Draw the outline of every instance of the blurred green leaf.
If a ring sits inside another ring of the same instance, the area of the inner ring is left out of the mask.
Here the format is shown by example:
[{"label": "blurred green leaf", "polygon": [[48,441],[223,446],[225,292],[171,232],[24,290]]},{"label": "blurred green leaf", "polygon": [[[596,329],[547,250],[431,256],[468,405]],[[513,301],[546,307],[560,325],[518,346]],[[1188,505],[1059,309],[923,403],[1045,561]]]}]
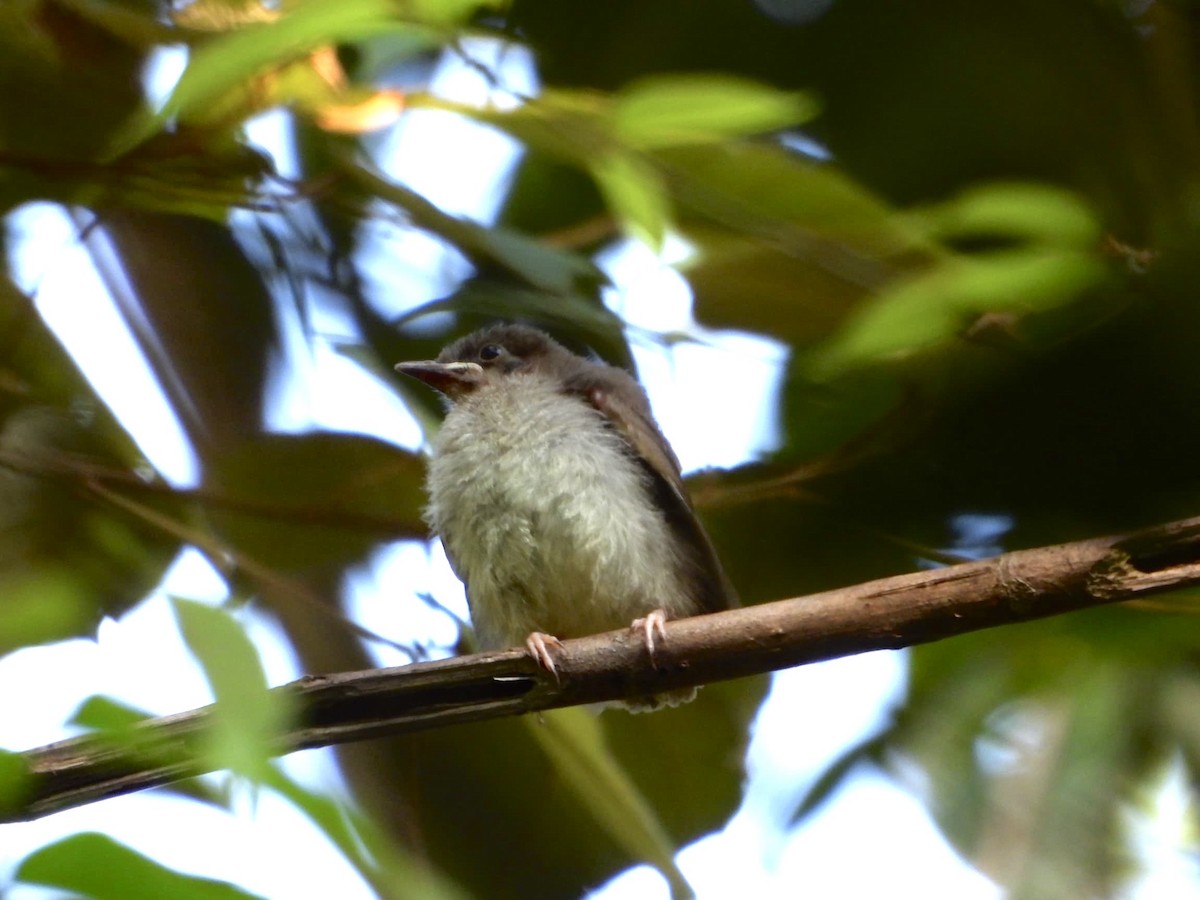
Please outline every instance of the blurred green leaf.
[{"label": "blurred green leaf", "polygon": [[31,786],[32,777],[25,758],[19,753],[0,748],[0,814],[7,814],[25,808],[24,802]]},{"label": "blurred green leaf", "polygon": [[486,227],[466,218],[447,214],[420,195],[359,164],[347,167],[352,176],[381,197],[394,203],[407,214],[412,223],[450,242],[480,268],[497,268],[518,278],[531,287],[564,295],[606,283],[607,278],[592,261],[580,255],[552,247],[514,230],[499,226]]},{"label": "blurred green leaf", "polygon": [[278,736],[286,727],[293,713],[283,694],[270,691],[257,651],[238,622],[225,610],[173,597],[172,604],[183,639],[203,670],[216,700],[212,728],[205,736],[208,757],[217,765],[256,780],[263,778],[276,749]]},{"label": "blurred green leaf", "polygon": [[479,283],[471,281],[447,298],[422,305],[396,319],[395,326],[402,327],[436,313],[453,312],[485,317],[533,321],[564,330],[572,329],[591,338],[614,342],[622,340],[621,321],[611,312],[594,302],[578,296],[561,296],[485,282]]},{"label": "blurred green leaf", "polygon": [[[119,615],[154,586],[178,549],[177,541],[113,509],[85,486],[96,475],[145,484],[132,471],[143,464],[140,454],[25,296],[7,278],[0,281],[0,420],[0,611],[0,653],[22,646],[91,633],[104,614]],[[178,507],[171,499],[158,496],[154,502],[161,507]]]},{"label": "blurred green leaf", "polygon": [[506,900],[536,896],[575,896],[586,885],[596,885],[633,861],[611,832],[601,826],[550,762],[529,725],[519,719],[505,719],[422,733],[353,750],[347,757],[358,764],[365,750],[373,754],[372,761],[400,785],[397,797],[371,790],[358,796],[375,821],[393,821],[398,811],[406,828],[418,828],[431,863],[448,872],[475,896]]},{"label": "blurred green leaf", "polygon": [[[26,0],[0,4],[0,84],[0,143],[6,156],[0,171],[0,196],[3,207],[36,197],[22,182],[44,173],[63,177],[103,148],[117,127],[138,109],[142,99],[138,75],[145,62],[146,47],[121,38],[59,2]],[[135,15],[143,24],[154,25],[152,17]]]},{"label": "blurred green leaf", "polygon": [[920,209],[908,215],[915,225],[937,239],[988,238],[1006,238],[1066,248],[1094,249],[1101,237],[1102,227],[1095,214],[1076,193],[1048,184],[1022,183],[991,183],[973,187],[947,202]]},{"label": "blurred green leaf", "polygon": [[1181,719],[1163,714],[1164,689],[1185,677],[1195,694],[1195,680],[1189,661],[1198,640],[1190,618],[1115,608],[1092,610],[1058,620],[973,634],[916,648],[912,655],[909,697],[884,735],[878,760],[904,780],[914,782],[946,835],[960,852],[1020,897],[1107,896],[1131,874],[1132,860],[1123,838],[1125,812],[1140,788],[1158,779],[1161,765],[1175,750],[1170,736]]},{"label": "blurred green leaf", "polygon": [[491,9],[501,9],[507,5],[508,0],[413,0],[406,7],[416,19],[425,23],[444,27],[464,22],[473,15]]},{"label": "blurred green leaf", "polygon": [[1037,247],[946,260],[925,273],[904,280],[879,294],[857,312],[842,331],[812,356],[811,373],[819,379],[833,377],[849,368],[920,351],[962,333],[975,319],[986,313],[1030,314],[1070,302],[1102,282],[1107,266],[1094,254]]},{"label": "blurred green leaf", "polygon": [[135,708],[113,698],[101,695],[92,695],[84,700],[76,709],[68,720],[67,724],[87,729],[104,739],[127,749],[137,749],[147,759],[161,764],[176,762],[179,758],[179,748],[166,746],[157,739],[151,730],[137,727],[142,723],[151,718],[151,714]]},{"label": "blurred green leaf", "polygon": [[824,806],[844,783],[851,773],[866,762],[878,762],[882,750],[886,747],[886,743],[878,734],[853,744],[838,755],[819,776],[815,782],[804,794],[789,819],[789,825],[796,826],[809,816]]},{"label": "blurred green leaf", "polygon": [[537,235],[551,235],[582,252],[608,239],[614,231],[603,214],[603,203],[593,180],[582,169],[531,145],[518,161],[498,222],[506,227]]},{"label": "blurred green leaf", "polygon": [[533,287],[564,294],[581,288],[604,285],[609,280],[591,261],[581,256],[556,249],[532,239],[518,232],[498,227],[480,228],[474,246],[486,257],[521,277]]},{"label": "blurred green leaf", "polygon": [[0,576],[0,590],[4,594],[3,616],[0,620],[0,655],[22,647],[64,639],[86,633],[95,627],[97,619],[93,596],[88,584],[72,573],[56,567],[46,567],[22,576]]},{"label": "blurred green leaf", "polygon": [[210,510],[211,519],[221,534],[233,547],[258,562],[292,573],[332,562],[356,559],[377,544],[399,538],[423,538],[428,531],[420,515],[425,501],[423,461],[415,454],[374,438],[358,435],[318,432],[304,435],[262,435],[246,440],[217,461],[212,482],[233,499]]},{"label": "blurred green leaf", "polygon": [[785,383],[785,419],[787,426],[784,445],[779,454],[786,460],[814,460],[830,454],[842,453],[849,443],[879,431],[879,443],[901,438],[903,434],[893,436],[897,430],[905,427],[904,415],[912,404],[912,397],[906,396],[905,385],[891,371],[869,367],[851,370],[833,382],[824,383],[810,379],[806,358],[792,360]]},{"label": "blurred green leaf", "polygon": [[669,197],[660,177],[648,163],[630,153],[613,151],[589,161],[589,168],[608,206],[631,234],[647,243],[654,250],[660,249],[671,217]]},{"label": "blurred green leaf", "polygon": [[723,144],[670,149],[655,155],[668,175],[679,210],[680,231],[697,250],[681,267],[695,293],[696,315],[712,326],[737,328],[768,333],[799,348],[828,335],[845,319],[861,299],[899,273],[922,265],[946,252],[879,197],[832,165],[815,162],[778,146],[755,144]]},{"label": "blurred green leaf", "polygon": [[[247,25],[213,38],[194,50],[187,66],[170,96],[159,111],[146,111],[134,117],[117,137],[109,153],[110,158],[120,157],[159,131],[173,118],[202,112],[271,67],[288,63],[320,46],[367,38],[393,32],[420,39],[413,42],[412,52],[437,45],[438,33],[418,22],[406,21],[397,15],[398,8],[388,0],[343,0],[339,3],[307,2],[294,5],[273,21]],[[475,6],[464,2],[463,7]]]},{"label": "blurred green leaf", "polygon": [[687,203],[712,194],[707,184],[698,182],[691,186],[663,176],[662,165],[682,170],[692,150],[702,153],[723,137],[781,126],[812,114],[809,105],[798,95],[774,90],[742,80],[702,75],[681,75],[660,78],[632,88],[614,100],[595,92],[552,90],[510,111],[478,110],[427,100],[422,104],[449,108],[501,128],[534,150],[579,166],[590,172],[606,203],[627,231],[657,249],[670,219],[671,196],[678,192]]},{"label": "blurred green leaf", "polygon": [[913,759],[928,780],[928,789],[921,797],[942,829],[969,856],[980,840],[983,827],[982,815],[988,796],[987,778],[980,770],[977,745],[988,729],[986,723],[1003,704],[1013,699],[1012,686],[1006,680],[1002,662],[994,659],[980,659],[976,664],[959,671],[958,683],[940,679],[928,696],[914,687],[913,698],[897,711],[895,726],[885,736],[898,764],[907,757]]},{"label": "blurred green leaf", "polygon": [[[153,729],[138,727],[153,715],[105,695],[91,695],[77,707],[67,723],[90,731],[100,738],[118,746],[127,752],[134,749],[148,765],[177,765],[187,757],[186,749],[176,742],[160,740]],[[230,807],[230,793],[224,784],[214,787],[204,778],[188,778],[158,787],[154,790],[192,799],[224,809]]]},{"label": "blurred green leaf", "polygon": [[185,874],[166,867],[105,835],[94,833],[81,833],[62,839],[31,854],[17,868],[16,877],[18,881],[71,891],[71,895],[106,900],[231,900],[257,897],[228,883]]},{"label": "blurred green leaf", "polygon": [[752,143],[729,143],[664,149],[654,155],[672,175],[677,196],[697,222],[723,226],[734,235],[755,239],[777,252],[788,253],[823,250],[827,256],[813,261],[831,268],[838,264],[840,254],[857,253],[867,259],[896,257],[913,251],[935,254],[940,250],[919,227],[896,214],[896,208],[848,173],[831,164],[812,160],[776,144]]},{"label": "blurred green leaf", "polygon": [[[1117,667],[1103,666],[1079,674],[1066,686],[1069,708],[1061,712],[1065,720],[1060,731],[1052,725],[1042,735],[1042,745],[1023,754],[1026,772],[993,780],[1020,784],[1006,797],[991,796],[988,839],[1007,844],[1017,833],[1030,841],[1026,860],[1015,873],[1007,872],[1003,882],[1015,885],[1011,896],[1023,900],[1053,896],[1107,896],[1128,872],[1132,853],[1121,849],[1122,810],[1133,798],[1133,787],[1139,776],[1134,742],[1115,739],[1130,723],[1130,705],[1138,685]],[[1048,711],[1051,722],[1057,712],[1053,697]],[[1016,819],[1016,828],[1004,818]]]},{"label": "blurred green leaf", "polygon": [[636,859],[645,860],[659,869],[672,885],[673,893],[686,893],[687,881],[674,863],[675,847],[653,809],[605,744],[602,730],[594,715],[583,709],[566,708],[545,712],[539,720],[529,717],[523,719],[563,779],[602,826]]},{"label": "blurred green leaf", "polygon": [[[653,831],[666,830],[667,847],[684,845],[722,827],[741,797],[748,726],[762,698],[765,678],[707,686],[691,704],[646,715],[632,715],[622,710],[606,711],[574,735],[560,735],[533,718],[496,720],[431,731],[353,749],[352,767],[366,755],[401,784],[394,796],[371,791],[359,796],[375,821],[387,821],[399,813],[406,827],[418,827],[428,858],[476,895],[499,899],[538,896],[574,896],[606,880],[624,867],[642,862],[657,840]],[[648,803],[653,822],[638,821],[640,803]],[[568,754],[561,768],[549,753]],[[598,742],[591,733],[595,725],[605,734]]]},{"label": "blurred green leaf", "polygon": [[264,775],[263,783],[287,799],[316,825],[375,890],[384,898],[423,900],[464,900],[468,896],[444,874],[435,871],[426,863],[393,842],[371,821],[344,804],[303,787],[285,774],[280,767],[272,765]]},{"label": "blurred green leaf", "polygon": [[135,708],[113,698],[101,695],[91,695],[79,706],[68,721],[69,724],[93,730],[113,733],[129,731],[136,724],[152,717],[150,713]]},{"label": "blurred green leaf", "polygon": [[171,215],[123,208],[104,211],[102,228],[105,238],[88,246],[99,271],[113,274],[115,265],[132,290],[115,292],[114,299],[201,460],[262,430],[262,404],[272,343],[276,338],[277,314],[265,275],[226,223],[177,214]]},{"label": "blurred green leaf", "polygon": [[612,117],[617,136],[632,148],[649,149],[697,143],[710,143],[733,137],[757,134],[803,123],[816,114],[816,104],[804,95],[783,91],[748,79],[705,73],[655,76],[626,86],[616,94]]},{"label": "blurred green leaf", "polygon": [[551,88],[542,91],[538,96],[513,108],[472,107],[426,96],[414,99],[415,105],[449,110],[491,125],[507,133],[531,148],[576,166],[584,167],[590,159],[617,149],[610,118],[611,103],[605,95],[595,92]]},{"label": "blurred green leaf", "polygon": [[703,833],[719,829],[740,801],[744,775],[744,756],[752,723],[766,694],[769,679],[761,676],[705,686],[691,703],[645,715],[632,715],[618,709],[603,713],[600,720],[608,748],[645,798],[675,844],[681,846]]}]

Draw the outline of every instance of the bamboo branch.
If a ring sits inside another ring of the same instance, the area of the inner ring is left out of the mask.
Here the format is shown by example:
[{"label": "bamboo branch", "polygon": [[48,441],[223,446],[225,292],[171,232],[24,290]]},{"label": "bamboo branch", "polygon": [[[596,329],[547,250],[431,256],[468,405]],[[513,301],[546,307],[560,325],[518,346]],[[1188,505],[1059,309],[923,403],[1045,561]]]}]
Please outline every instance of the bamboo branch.
[{"label": "bamboo branch", "polygon": [[[275,690],[291,694],[300,723],[279,737],[278,754],[532,711],[645,695],[761,673],[870,650],[902,648],[989,627],[1026,621],[1200,584],[1200,517],[1159,526],[1133,534],[1014,552],[996,558],[886,578],[843,589],[667,623],[667,637],[651,663],[641,640],[627,630],[566,641],[555,653],[559,680],[548,674],[521,650],[506,650],[387,669],[305,677]],[[207,771],[195,746],[212,718],[212,706],[139,723],[132,744],[93,735],[74,738],[16,755],[28,774],[27,790],[0,812],[0,823],[28,820],[102,799],[164,784]]]}]

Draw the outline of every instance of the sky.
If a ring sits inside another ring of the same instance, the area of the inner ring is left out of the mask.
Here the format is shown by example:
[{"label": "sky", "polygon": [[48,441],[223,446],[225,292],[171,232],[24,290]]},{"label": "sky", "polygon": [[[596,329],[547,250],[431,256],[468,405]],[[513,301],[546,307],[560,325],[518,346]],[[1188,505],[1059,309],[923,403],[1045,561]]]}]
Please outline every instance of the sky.
[{"label": "sky", "polygon": [[[952,853],[915,797],[878,773],[860,771],[803,827],[787,830],[779,824],[801,792],[845,747],[882,727],[889,707],[903,692],[905,654],[886,651],[780,672],[754,727],[746,802],[724,830],[682,850],[678,863],[702,897],[872,896],[993,900],[1000,891]],[[664,431],[687,469],[734,466],[770,449],[779,440],[772,414],[784,349],[751,335],[702,333],[692,321],[687,283],[672,267],[689,249],[675,239],[658,256],[637,243],[617,246],[599,260],[616,284],[606,301],[634,328],[634,359]],[[285,802],[267,793],[238,795],[231,814],[153,792],[109,800],[26,824],[0,827],[0,886],[23,855],[60,837],[83,830],[101,830],[174,868],[229,880],[270,898],[309,897],[315,884],[343,899],[374,896],[337,852]],[[101,692],[160,715],[211,703],[207,687],[178,635],[166,598],[173,594],[218,603],[226,596],[222,580],[197,553],[185,550],[152,596],[119,621],[104,621],[95,640],[75,640],[0,657],[0,684],[34,686],[0,695],[0,747],[21,750],[65,737],[64,722],[83,698]],[[176,419],[96,275],[76,223],[59,208],[37,203],[10,217],[13,269],[22,287],[155,468],[178,487],[196,483],[197,464]],[[420,445],[421,432],[394,393],[323,340],[310,345],[297,322],[282,318],[286,362],[267,404],[267,422],[283,432],[322,428],[370,433],[411,448]],[[519,149],[506,139],[442,112],[416,111],[373,146],[377,163],[448,211],[490,221]],[[454,637],[451,622],[420,603],[394,600],[427,589],[465,617],[465,600],[439,549],[410,543],[383,547],[351,577],[352,607],[366,627],[405,641],[413,628],[441,643]],[[409,306],[443,294],[468,272],[435,241],[417,232],[396,230],[370,248],[362,266],[372,280]],[[266,618],[244,614],[273,684],[302,675],[282,637]],[[667,898],[666,882],[649,867],[636,867],[592,895],[607,900]],[[447,58],[434,89],[463,102],[483,102],[489,90],[479,74]],[[329,751],[305,751],[286,758],[288,772],[321,789],[341,790]],[[285,175],[294,170],[283,115],[260,118],[249,131]],[[509,52],[501,67],[514,93],[533,94],[538,88],[528,55]],[[667,348],[636,340],[637,328],[699,333],[705,340]],[[147,75],[150,91],[161,97],[179,72],[182,57],[167,55]],[[13,900],[45,896],[34,888],[16,887],[5,895]],[[315,329],[335,338],[343,324],[333,315]],[[485,60],[496,48],[481,43],[471,50]],[[380,665],[404,662],[379,650]]]}]

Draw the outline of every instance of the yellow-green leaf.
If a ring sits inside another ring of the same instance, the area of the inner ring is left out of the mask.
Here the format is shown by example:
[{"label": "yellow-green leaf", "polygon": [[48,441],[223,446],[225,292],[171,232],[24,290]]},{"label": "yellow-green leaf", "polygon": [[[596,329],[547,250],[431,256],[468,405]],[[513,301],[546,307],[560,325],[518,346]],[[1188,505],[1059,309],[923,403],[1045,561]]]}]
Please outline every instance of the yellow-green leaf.
[{"label": "yellow-green leaf", "polygon": [[415,900],[466,900],[468,895],[448,877],[392,840],[371,820],[336,800],[316,793],[300,785],[290,778],[277,766],[271,766],[264,781],[266,785],[281,794],[320,829],[384,900],[411,898]]},{"label": "yellow-green leaf", "polygon": [[82,833],[73,835],[43,848],[28,856],[16,871],[17,880],[65,890],[76,896],[130,900],[243,900],[257,896],[228,883],[186,874],[166,867],[105,835],[94,833]]},{"label": "yellow-green leaf", "polygon": [[813,357],[812,375],[825,378],[854,366],[920,350],[958,334],[980,314],[997,311],[1025,314],[1048,309],[1071,300],[1102,279],[1106,268],[1098,257],[1083,253],[1040,248],[990,254],[980,258],[954,258],[882,292],[852,319],[845,329]]},{"label": "yellow-green leaf", "polygon": [[936,238],[1000,237],[1070,247],[1087,248],[1099,240],[1103,229],[1093,211],[1073,192],[1051,185],[1012,182],[987,184],[964,192],[951,200],[919,211],[912,216],[913,221]]},{"label": "yellow-green leaf", "polygon": [[207,736],[206,752],[216,765],[255,778],[261,777],[275,747],[276,738],[285,726],[290,712],[282,694],[270,692],[257,652],[242,628],[227,611],[200,603],[174,598],[172,604],[184,640],[204,671],[216,700],[213,729]]},{"label": "yellow-green leaf", "polygon": [[621,221],[626,231],[642,240],[656,251],[662,245],[670,218],[670,207],[668,195],[660,177],[649,164],[631,154],[612,152],[590,162],[590,170],[609,208]]},{"label": "yellow-green leaf", "polygon": [[672,74],[641,80],[626,88],[617,97],[613,115],[617,136],[631,147],[646,149],[719,141],[728,138],[762,133],[796,125],[811,118],[816,112],[816,103],[804,94],[781,90],[743,78],[712,74]]},{"label": "yellow-green leaf", "polygon": [[248,25],[210,40],[194,51],[185,70],[171,95],[158,112],[148,111],[138,115],[115,141],[111,156],[119,156],[159,131],[172,118],[205,108],[266,70],[285,64],[323,45],[359,40],[387,33],[404,33],[412,39],[412,52],[437,44],[438,35],[435,29],[422,23],[398,18],[396,5],[388,0],[340,0],[336,3],[303,3],[272,22]]},{"label": "yellow-green leaf", "polygon": [[629,852],[655,866],[667,877],[677,892],[687,893],[686,881],[674,862],[675,847],[655,812],[606,745],[601,728],[595,716],[581,708],[565,708],[544,713],[540,721],[526,716],[524,720],[560,775],[613,838]]}]

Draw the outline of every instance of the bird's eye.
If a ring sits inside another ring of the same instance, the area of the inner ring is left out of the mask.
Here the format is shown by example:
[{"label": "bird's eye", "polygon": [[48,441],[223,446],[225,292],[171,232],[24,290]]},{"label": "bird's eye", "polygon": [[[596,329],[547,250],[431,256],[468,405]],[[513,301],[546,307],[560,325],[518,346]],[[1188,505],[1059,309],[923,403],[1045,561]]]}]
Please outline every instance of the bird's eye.
[{"label": "bird's eye", "polygon": [[496,344],[487,344],[481,348],[478,355],[480,360],[485,361],[489,361],[497,359],[503,352],[503,348]]}]

